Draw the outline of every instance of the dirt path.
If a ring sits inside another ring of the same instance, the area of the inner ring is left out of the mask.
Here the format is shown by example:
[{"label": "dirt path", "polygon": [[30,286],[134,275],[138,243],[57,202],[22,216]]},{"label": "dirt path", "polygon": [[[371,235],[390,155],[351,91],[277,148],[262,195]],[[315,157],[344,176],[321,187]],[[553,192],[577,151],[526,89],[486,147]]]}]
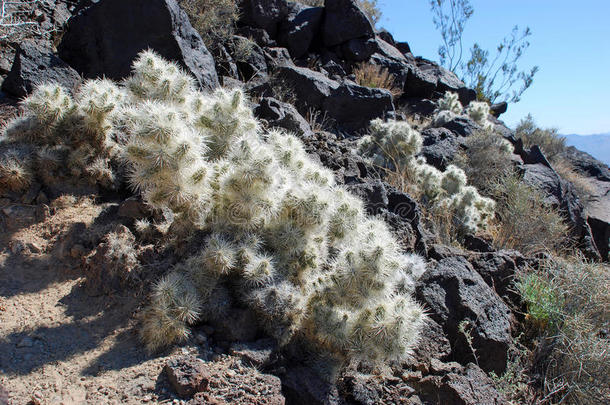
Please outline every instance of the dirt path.
[{"label": "dirt path", "polygon": [[151,357],[144,352],[133,331],[134,315],[141,298],[133,296],[91,296],[83,289],[78,268],[83,252],[76,250],[67,255],[61,253],[62,245],[72,227],[80,223],[90,226],[101,211],[101,207],[82,201],[73,207],[62,208],[42,221],[36,222],[36,207],[20,206],[0,206],[5,222],[0,229],[0,346],[0,384],[8,391],[11,404],[76,404],[84,403],[101,404],[109,403],[126,404],[149,402],[175,402],[161,372],[167,357]]}]

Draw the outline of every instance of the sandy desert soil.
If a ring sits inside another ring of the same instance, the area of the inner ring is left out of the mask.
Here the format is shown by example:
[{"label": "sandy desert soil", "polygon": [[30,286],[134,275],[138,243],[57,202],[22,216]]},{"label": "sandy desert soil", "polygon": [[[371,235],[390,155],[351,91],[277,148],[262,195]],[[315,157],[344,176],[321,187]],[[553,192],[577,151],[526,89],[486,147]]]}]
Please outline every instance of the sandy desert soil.
[{"label": "sandy desert soil", "polygon": [[[85,199],[71,206],[45,212],[38,206],[0,204],[5,224],[1,224],[0,248],[0,384],[9,394],[9,404],[57,404],[102,403],[127,404],[147,402],[179,402],[173,395],[161,370],[171,352],[160,356],[149,356],[143,349],[134,332],[134,326],[137,321],[135,314],[142,300],[136,293],[107,296],[92,296],[83,286],[79,263],[87,252],[79,248],[71,248],[67,254],[61,250],[66,248],[63,243],[77,224],[91,226],[102,210],[103,206],[92,204]],[[197,346],[187,345],[174,351],[197,352]]]}]

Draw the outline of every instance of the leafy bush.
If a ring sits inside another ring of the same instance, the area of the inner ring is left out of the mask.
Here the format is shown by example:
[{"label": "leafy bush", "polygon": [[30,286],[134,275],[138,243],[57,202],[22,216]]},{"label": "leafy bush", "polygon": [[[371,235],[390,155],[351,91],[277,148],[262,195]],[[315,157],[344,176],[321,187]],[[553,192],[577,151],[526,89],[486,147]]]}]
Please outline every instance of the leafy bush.
[{"label": "leafy bush", "polygon": [[525,147],[529,148],[534,145],[538,145],[545,155],[548,158],[552,160],[565,151],[565,139],[557,134],[557,129],[550,128],[546,129],[539,128],[536,124],[530,113],[526,118],[522,119],[515,130],[515,134],[516,138],[521,139]]},{"label": "leafy bush", "polygon": [[608,350],[607,326],[610,319],[610,279],[607,265],[587,262],[578,257],[567,259],[556,257],[550,257],[537,268],[520,274],[517,286],[528,308],[527,318],[541,333],[539,351],[545,353],[543,368],[545,377],[544,386],[550,397],[570,403],[593,404],[607,402],[610,398],[610,354]]},{"label": "leafy bush", "polygon": [[494,206],[493,200],[481,196],[475,187],[467,186],[467,177],[463,170],[453,165],[449,166],[445,172],[441,172],[432,166],[428,165],[423,158],[416,158],[417,154],[421,151],[422,141],[421,135],[406,122],[402,121],[383,121],[378,119],[371,122],[369,135],[362,138],[359,144],[359,151],[378,165],[393,170],[397,170],[410,181],[417,184],[418,192],[424,195],[429,206],[436,212],[451,213],[452,222],[461,234],[474,233],[485,228],[493,214]]},{"label": "leafy bush", "polygon": [[358,67],[355,68],[353,73],[356,77],[356,82],[360,85],[373,88],[380,88],[389,90],[392,93],[393,97],[399,97],[402,93],[402,89],[395,85],[394,79],[387,69],[380,66],[365,63],[361,63]]},{"label": "leafy bush", "polygon": [[238,6],[236,0],[180,0],[180,6],[188,15],[191,23],[195,29],[199,32],[207,46],[214,49],[218,43],[224,43],[228,41],[233,34],[235,24],[238,18]]},{"label": "leafy bush", "polygon": [[[148,51],[140,54],[134,63],[133,74],[119,91],[126,98],[118,123],[128,138],[121,150],[126,166],[130,168],[129,181],[152,208],[172,211],[175,219],[169,230],[174,236],[183,238],[195,232],[208,236],[196,253],[185,258],[154,286],[150,306],[143,313],[141,335],[149,349],[154,350],[184,338],[189,334],[189,325],[199,321],[222,317],[233,304],[247,305],[256,312],[267,331],[281,343],[301,340],[339,360],[354,358],[376,361],[403,357],[416,341],[424,316],[422,308],[411,297],[415,279],[425,270],[425,262],[418,256],[404,252],[383,221],[367,217],[361,201],[334,183],[333,173],[309,158],[300,141],[294,136],[278,131],[263,133],[240,90],[220,90],[208,95],[196,91],[191,79],[176,66]],[[143,220],[137,223],[138,232],[148,234],[152,225]]]}]

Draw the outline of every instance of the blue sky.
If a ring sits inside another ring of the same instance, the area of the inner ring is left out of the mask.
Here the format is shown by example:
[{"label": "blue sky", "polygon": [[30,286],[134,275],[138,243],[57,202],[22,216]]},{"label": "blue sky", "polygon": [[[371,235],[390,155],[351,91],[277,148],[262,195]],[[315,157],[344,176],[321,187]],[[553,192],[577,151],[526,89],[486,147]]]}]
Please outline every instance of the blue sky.
[{"label": "blue sky", "polygon": [[[513,126],[523,117],[531,112],[538,124],[544,127],[556,127],[563,133],[589,134],[610,132],[610,0],[498,0],[470,0],[475,12],[465,27],[464,38],[465,48],[469,48],[476,41],[485,49],[494,50],[496,46],[516,23],[521,29],[529,25],[533,34],[530,38],[531,45],[520,61],[520,67],[527,68],[536,65],[540,67],[533,84],[524,94],[519,103],[509,105],[509,111],[501,117],[509,126]],[[379,0],[383,15],[380,26],[389,30],[397,40],[408,41],[415,55],[438,61],[437,49],[441,39],[433,24],[428,0]]]}]

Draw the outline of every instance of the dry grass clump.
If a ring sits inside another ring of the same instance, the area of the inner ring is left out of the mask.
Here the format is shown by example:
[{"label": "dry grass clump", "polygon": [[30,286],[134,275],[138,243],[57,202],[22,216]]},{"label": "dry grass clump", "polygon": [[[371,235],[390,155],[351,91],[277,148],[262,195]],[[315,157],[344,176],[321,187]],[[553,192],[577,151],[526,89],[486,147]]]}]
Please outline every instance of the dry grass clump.
[{"label": "dry grass clump", "polygon": [[366,63],[360,63],[354,70],[354,74],[356,78],[356,82],[361,85],[366,87],[388,89],[394,97],[400,97],[402,94],[402,89],[396,85],[391,73],[390,74],[387,68]]},{"label": "dry grass clump", "polygon": [[515,172],[511,159],[512,145],[493,131],[483,130],[468,138],[465,142],[467,153],[463,152],[456,156],[454,163],[464,170],[470,182],[485,194],[497,202],[495,223],[491,230],[492,237],[496,246],[503,248],[516,249],[528,254],[543,251],[558,251],[568,246],[568,228],[559,212],[545,202],[543,194],[538,190],[524,183],[519,175]]},{"label": "dry grass clump", "polygon": [[565,139],[557,134],[557,129],[551,128],[543,129],[538,127],[535,123],[533,118],[530,113],[526,118],[522,119],[515,131],[516,138],[522,139],[524,146],[528,148],[534,145],[538,145],[548,159],[552,160],[560,154],[565,151]]},{"label": "dry grass clump", "polygon": [[527,254],[544,251],[560,251],[568,247],[569,243],[568,233],[569,229],[560,213],[545,202],[541,192],[523,182],[519,176],[513,173],[509,173],[497,180],[491,190],[491,194],[497,203],[496,213],[497,225],[493,236],[495,245],[499,247],[519,250]]},{"label": "dry grass clump", "polygon": [[589,182],[585,176],[576,171],[572,165],[566,160],[560,157],[558,157],[553,161],[552,166],[559,176],[565,180],[569,181],[574,187],[577,194],[581,199],[596,193],[596,188]]},{"label": "dry grass clump", "polygon": [[40,24],[33,18],[36,7],[42,2],[39,0],[0,0],[0,41],[18,41],[34,34],[40,34]]},{"label": "dry grass clump", "polygon": [[490,130],[482,130],[465,139],[464,143],[467,153],[462,151],[454,158],[454,163],[465,171],[471,184],[481,190],[488,191],[491,185],[497,183],[506,173],[510,173],[513,167],[511,156],[513,149],[512,145],[506,140],[496,133]]},{"label": "dry grass clump", "polygon": [[238,11],[238,6],[236,0],[180,0],[180,5],[188,15],[192,25],[201,35],[205,45],[213,49],[219,43],[224,43],[230,39],[234,31],[235,24],[239,16]]},{"label": "dry grass clump", "polygon": [[528,311],[526,319],[541,333],[538,351],[546,354],[539,365],[544,370],[544,387],[546,395],[555,403],[597,404],[610,402],[610,356],[608,330],[610,319],[610,268],[604,264],[588,262],[579,257],[565,258],[551,257],[536,269],[530,269],[519,276],[517,287],[527,306]]}]

